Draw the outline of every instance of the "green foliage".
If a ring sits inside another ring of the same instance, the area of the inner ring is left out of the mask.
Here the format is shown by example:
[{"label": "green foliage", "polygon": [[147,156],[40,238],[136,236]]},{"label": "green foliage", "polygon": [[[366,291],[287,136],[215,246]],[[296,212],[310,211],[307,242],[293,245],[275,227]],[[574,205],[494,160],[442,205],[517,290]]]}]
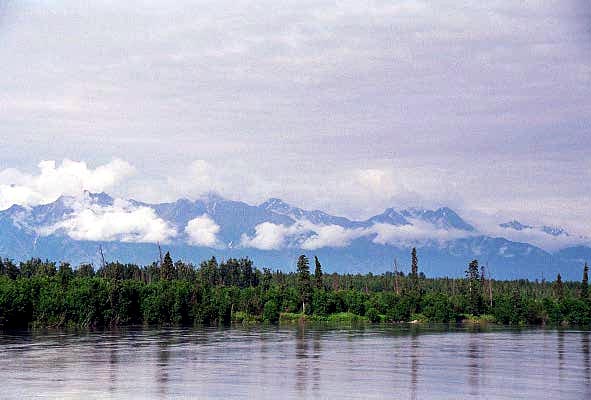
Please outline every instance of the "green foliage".
[{"label": "green foliage", "polygon": [[[470,263],[465,279],[426,279],[412,273],[407,276],[389,273],[378,275],[331,274],[326,281],[318,261],[315,271],[315,283],[311,278],[307,256],[299,257],[297,273],[273,272],[269,269],[257,270],[249,259],[230,259],[219,264],[214,257],[196,267],[181,261],[175,262],[168,253],[161,268],[157,263],[142,267],[133,264],[109,263],[95,273],[91,265],[85,264],[73,270],[68,263],[56,264],[47,260],[33,259],[16,264],[9,260],[0,260],[0,327],[22,327],[35,326],[52,327],[75,326],[94,328],[136,324],[194,325],[203,324],[254,323],[264,321],[268,323],[318,321],[335,323],[420,321],[440,323],[452,323],[463,319],[476,323],[495,321],[499,323],[515,325],[532,324],[591,325],[591,303],[585,293],[585,282],[563,282],[559,276],[554,284],[526,281],[487,281],[478,274],[477,260]],[[395,290],[396,280],[402,287],[411,288],[419,286],[419,290],[405,290],[398,294]],[[491,291],[493,295],[491,307],[488,297]],[[415,251],[413,259],[418,264]]]},{"label": "green foliage", "polygon": [[588,283],[588,276],[589,268],[587,263],[585,262],[583,273],[583,278],[582,278],[580,294],[581,299],[585,300],[589,300]]},{"label": "green foliage", "polygon": [[481,280],[479,278],[479,267],[477,259],[470,262],[467,270],[465,272],[468,286],[467,289],[468,307],[468,311],[470,314],[479,315],[483,309],[482,288]]},{"label": "green foliage", "polygon": [[263,313],[263,320],[267,321],[268,322],[275,323],[279,321],[279,307],[276,301],[272,300],[270,300],[265,303]]},{"label": "green foliage", "polygon": [[561,276],[559,273],[553,286],[554,288],[554,296],[559,299],[562,299],[564,296],[564,287]]},{"label": "green foliage", "polygon": [[3,259],[5,260],[0,259],[0,275],[6,276],[7,277],[11,279],[16,279],[20,274],[18,267],[14,264],[12,260],[8,259]]},{"label": "green foliage", "polygon": [[347,324],[364,322],[368,319],[357,314],[352,313],[348,312],[339,312],[341,313],[330,314],[325,320],[328,322],[334,323]]},{"label": "green foliage", "polygon": [[422,300],[421,306],[422,312],[427,319],[432,322],[437,322],[444,323],[456,321],[456,315],[453,306],[448,297],[441,293],[428,293]]},{"label": "green foliage", "polygon": [[366,316],[370,322],[375,323],[377,323],[381,321],[381,317],[379,313],[375,308],[372,307],[367,309]]},{"label": "green foliage", "polygon": [[411,271],[409,277],[409,288],[410,294],[414,297],[420,297],[421,291],[419,278],[418,267],[418,258],[416,248],[413,247],[411,254]]},{"label": "green foliage", "polygon": [[315,256],[315,268],[314,275],[316,287],[316,289],[323,289],[323,274],[321,265],[319,261],[318,257]]},{"label": "green foliage", "polygon": [[75,272],[76,277],[93,277],[94,275],[94,269],[92,265],[90,264],[81,264]]},{"label": "green foliage", "polygon": [[312,291],[312,287],[310,275],[309,262],[308,258],[305,255],[301,255],[298,260],[297,265],[297,279],[299,295],[304,308],[303,312],[310,312],[310,310],[305,310],[305,305],[309,303],[311,298]]},{"label": "green foliage", "polygon": [[177,276],[176,272],[177,272],[169,252],[166,252],[166,253],[163,259],[161,267],[161,279],[168,281],[174,280]]},{"label": "green foliage", "polygon": [[200,281],[211,286],[213,286],[217,284],[219,280],[219,269],[217,261],[215,257],[212,257],[210,260],[202,262],[200,266],[199,273],[199,277]]}]

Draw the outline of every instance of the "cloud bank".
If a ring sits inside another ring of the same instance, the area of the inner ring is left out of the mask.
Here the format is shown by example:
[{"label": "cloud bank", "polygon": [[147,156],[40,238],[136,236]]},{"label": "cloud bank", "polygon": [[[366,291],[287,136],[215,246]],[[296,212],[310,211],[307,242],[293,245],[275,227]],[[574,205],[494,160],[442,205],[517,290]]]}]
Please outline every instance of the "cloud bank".
[{"label": "cloud bank", "polygon": [[165,221],[157,216],[152,208],[143,206],[137,207],[124,200],[115,200],[113,206],[106,206],[84,202],[72,204],[76,209],[63,220],[52,225],[39,229],[38,233],[46,236],[61,230],[74,240],[99,241],[145,242],[149,243],[167,242],[177,235],[176,231]]},{"label": "cloud bank", "polygon": [[[149,209],[135,207],[120,201],[110,209],[89,202],[83,195],[84,191],[98,192],[103,191],[125,193],[126,182],[133,180],[136,169],[126,161],[118,159],[92,167],[85,162],[66,159],[60,162],[44,160],[38,164],[38,174],[26,173],[14,168],[0,170],[0,211],[16,204],[27,207],[51,202],[63,195],[73,196],[77,212],[58,225],[47,227],[44,232],[51,232],[62,229],[72,237],[87,240],[166,241],[178,234]],[[480,233],[533,244],[551,252],[569,246],[590,243],[591,232],[568,222],[578,215],[578,208],[562,206],[563,217],[555,215],[553,219],[547,220],[533,210],[526,214],[526,221],[539,221],[536,226],[546,224],[558,225],[571,231],[571,235],[552,236],[538,229],[512,230],[499,227],[499,223],[519,216],[508,210],[489,212],[471,211],[461,198],[461,187],[441,174],[436,180],[423,169],[382,167],[332,171],[323,176],[326,182],[315,193],[321,204],[329,204],[335,198],[354,204],[366,204],[368,215],[373,215],[383,207],[419,206],[428,208],[429,204],[446,205],[443,201],[424,201],[425,198],[437,199],[446,198],[453,203],[460,204],[461,213],[477,226]],[[298,221],[292,226],[277,225],[269,222],[258,225],[253,232],[243,234],[239,245],[264,250],[280,249],[295,243],[303,249],[313,250],[324,247],[342,247],[361,237],[367,237],[379,244],[410,244],[425,240],[444,241],[466,236],[464,231],[438,229],[420,220],[411,220],[412,225],[398,226],[379,224],[364,228],[347,229],[337,225],[315,225],[307,221]],[[173,174],[153,186],[142,182],[141,187],[165,191],[174,200],[182,196],[197,198],[212,190],[229,199],[236,188],[246,186],[247,198],[261,198],[270,194],[261,188],[276,185],[273,194],[303,193],[317,186],[293,183],[267,182],[259,176],[245,174],[230,168],[216,166],[204,160],[195,160],[180,174]],[[187,226],[182,228],[190,245],[211,247],[223,246],[218,237],[221,227],[206,214],[189,221]]]},{"label": "cloud bank", "polygon": [[474,233],[452,229],[440,229],[430,224],[417,220],[411,220],[412,225],[396,225],[381,223],[377,223],[367,227],[359,228],[347,228],[337,225],[330,225],[314,224],[305,220],[300,220],[289,226],[267,222],[257,225],[253,235],[242,234],[241,246],[255,248],[261,250],[279,250],[286,247],[295,247],[307,250],[314,250],[327,247],[345,247],[355,240],[361,238],[370,238],[375,244],[404,246],[409,247],[427,241],[435,243],[441,243],[451,240],[475,235]]},{"label": "cloud bank", "polygon": [[31,206],[53,202],[61,195],[79,195],[85,190],[92,192],[101,192],[113,188],[131,175],[135,170],[128,162],[116,159],[106,164],[100,165],[95,168],[89,168],[85,162],[79,162],[65,159],[58,165],[54,160],[42,161],[38,164],[39,174],[27,174],[15,169],[11,168],[0,171],[0,210],[6,209],[15,204],[23,206]]}]

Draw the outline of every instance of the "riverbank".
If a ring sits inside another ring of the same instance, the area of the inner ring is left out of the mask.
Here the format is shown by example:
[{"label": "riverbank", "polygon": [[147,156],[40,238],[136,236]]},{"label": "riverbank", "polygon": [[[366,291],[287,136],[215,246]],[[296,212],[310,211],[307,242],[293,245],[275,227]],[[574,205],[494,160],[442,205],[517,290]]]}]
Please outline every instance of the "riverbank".
[{"label": "riverbank", "polygon": [[263,323],[270,324],[309,322],[350,323],[496,323],[515,326],[530,325],[554,325],[591,326],[591,304],[585,284],[557,281],[553,284],[524,281],[496,281],[483,279],[475,273],[466,279],[428,278],[421,275],[353,275],[323,274],[319,266],[314,275],[310,274],[306,259],[300,258],[297,274],[255,269],[249,259],[229,260],[219,263],[213,258],[197,266],[175,262],[167,254],[162,267],[155,265],[140,268],[132,264],[109,263],[96,272],[88,265],[73,271],[67,263],[56,267],[55,263],[36,260],[18,267],[14,265],[0,274],[0,326],[6,328],[49,327],[83,327],[94,328],[136,325],[195,326]]}]

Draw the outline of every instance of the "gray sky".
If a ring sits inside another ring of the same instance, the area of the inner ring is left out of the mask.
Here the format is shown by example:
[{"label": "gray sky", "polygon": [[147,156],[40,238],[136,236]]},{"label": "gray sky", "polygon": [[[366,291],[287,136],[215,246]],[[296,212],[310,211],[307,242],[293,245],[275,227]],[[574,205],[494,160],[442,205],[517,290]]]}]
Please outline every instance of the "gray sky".
[{"label": "gray sky", "polygon": [[[338,1],[178,1],[174,2],[96,1],[90,6],[78,1],[0,1],[0,184],[33,187],[45,197],[59,193],[61,179],[44,181],[37,164],[43,160],[56,160],[58,171],[65,159],[87,162],[89,172],[104,164],[113,178],[81,171],[87,179],[104,179],[84,186],[151,201],[168,200],[181,196],[195,197],[209,189],[228,197],[255,203],[274,196],[308,208],[318,208],[352,217],[365,217],[386,207],[451,205],[477,221],[515,217],[531,223],[550,222],[589,235],[591,174],[591,7],[587,1]],[[110,163],[118,158],[134,168]]]}]

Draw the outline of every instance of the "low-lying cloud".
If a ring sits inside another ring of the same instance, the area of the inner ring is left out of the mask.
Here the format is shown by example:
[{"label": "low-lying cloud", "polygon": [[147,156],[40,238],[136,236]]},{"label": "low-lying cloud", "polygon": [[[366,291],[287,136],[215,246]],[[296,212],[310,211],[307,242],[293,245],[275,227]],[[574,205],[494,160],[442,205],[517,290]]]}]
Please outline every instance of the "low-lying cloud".
[{"label": "low-lying cloud", "polygon": [[312,250],[327,247],[346,247],[354,240],[368,234],[367,230],[362,228],[347,229],[338,225],[311,225],[309,228],[312,235],[305,239],[301,245],[301,249]]},{"label": "low-lying cloud", "polygon": [[526,228],[522,230],[518,230],[496,226],[486,228],[486,233],[492,236],[496,236],[503,237],[512,241],[531,244],[551,252],[559,250],[567,247],[579,245],[591,245],[591,240],[587,237],[580,235],[565,235],[565,234],[554,236],[543,231],[538,227]]},{"label": "low-lying cloud", "polygon": [[204,214],[189,221],[188,222],[185,231],[188,237],[188,243],[195,246],[216,247],[221,246],[217,237],[221,227],[210,217],[206,214]]},{"label": "low-lying cloud", "polygon": [[305,220],[301,220],[289,226],[267,222],[257,225],[253,236],[242,234],[241,246],[256,248],[260,250],[278,250],[282,248],[296,246],[301,249],[312,250],[328,247],[346,247],[354,240],[364,237],[369,237],[375,244],[411,246],[427,240],[439,242],[443,242],[473,235],[473,233],[454,229],[447,230],[435,227],[431,224],[416,220],[412,220],[412,225],[395,225],[383,223],[377,223],[367,227],[359,228],[346,228],[339,225],[328,225],[314,224]]},{"label": "low-lying cloud", "polygon": [[63,220],[50,226],[39,229],[38,233],[46,236],[61,230],[73,240],[99,241],[145,242],[149,243],[167,242],[177,234],[174,228],[158,216],[152,208],[143,206],[137,207],[124,200],[115,200],[113,206],[106,206],[85,202],[75,205],[75,210]]},{"label": "low-lying cloud", "polygon": [[303,230],[296,224],[289,226],[281,224],[276,224],[269,222],[264,222],[255,226],[255,232],[253,236],[242,234],[241,240],[240,244],[244,247],[249,247],[261,250],[276,250],[285,246],[287,238],[303,232]]},{"label": "low-lying cloud", "polygon": [[[194,198],[213,190],[227,198],[247,201],[251,204],[270,195],[282,197],[303,196],[315,198],[319,207],[339,216],[339,202],[348,204],[352,207],[367,208],[362,214],[373,215],[382,207],[411,206],[432,207],[421,199],[427,197],[440,204],[461,203],[461,199],[452,200],[452,195],[441,192],[441,181],[446,181],[447,190],[458,192],[453,180],[426,170],[380,165],[370,168],[354,168],[336,171],[325,171],[323,189],[319,192],[316,185],[293,182],[271,181],[255,174],[246,175],[234,167],[223,166],[196,159],[182,174],[171,173],[159,184],[148,184],[145,180],[150,178],[143,174],[136,185],[161,193],[167,193],[170,201],[183,196]],[[178,233],[149,208],[136,207],[120,202],[109,208],[79,200],[83,191],[98,192],[104,191],[117,192],[119,198],[130,194],[126,181],[136,170],[130,163],[119,159],[93,167],[84,162],[65,159],[61,162],[51,161],[40,161],[37,173],[28,173],[11,167],[0,171],[0,210],[4,210],[15,204],[27,207],[53,202],[61,195],[73,196],[75,212],[59,223],[43,228],[41,232],[53,232],[61,229],[73,238],[80,240],[167,241]],[[400,226],[377,224],[362,228],[347,228],[337,225],[321,225],[301,220],[288,226],[266,222],[255,227],[254,232],[242,234],[240,246],[268,250],[294,246],[309,250],[327,247],[345,247],[358,238],[367,237],[377,244],[412,245],[422,241],[445,241],[465,237],[467,233],[460,230],[439,229],[423,221],[413,220],[412,225]],[[555,251],[569,246],[590,244],[588,229],[576,229],[578,225],[566,223],[560,219],[585,221],[584,203],[579,203],[580,209],[569,207],[567,211],[563,203],[556,200],[551,206],[561,208],[563,214],[555,213],[554,220],[543,221],[543,216],[535,217],[538,210],[548,205],[547,201],[539,203],[525,203],[531,208],[529,221],[537,221],[536,228],[519,231],[498,227],[499,223],[511,218],[523,218],[512,211],[504,211],[504,216],[472,211],[468,208],[460,206],[462,213],[474,217],[469,221],[477,226],[480,233],[535,245],[548,251]],[[212,247],[223,246],[218,237],[221,227],[206,214],[189,221],[186,227],[179,227],[190,245]],[[558,225],[570,231],[571,235],[552,236],[538,229],[542,222]],[[242,195],[236,195],[236,188],[247,187]],[[314,190],[315,196],[306,196],[309,190]],[[321,177],[312,177],[311,181],[319,181]],[[140,196],[140,200],[151,200]],[[573,218],[565,218],[572,213]],[[337,205],[336,210],[330,204]]]}]

